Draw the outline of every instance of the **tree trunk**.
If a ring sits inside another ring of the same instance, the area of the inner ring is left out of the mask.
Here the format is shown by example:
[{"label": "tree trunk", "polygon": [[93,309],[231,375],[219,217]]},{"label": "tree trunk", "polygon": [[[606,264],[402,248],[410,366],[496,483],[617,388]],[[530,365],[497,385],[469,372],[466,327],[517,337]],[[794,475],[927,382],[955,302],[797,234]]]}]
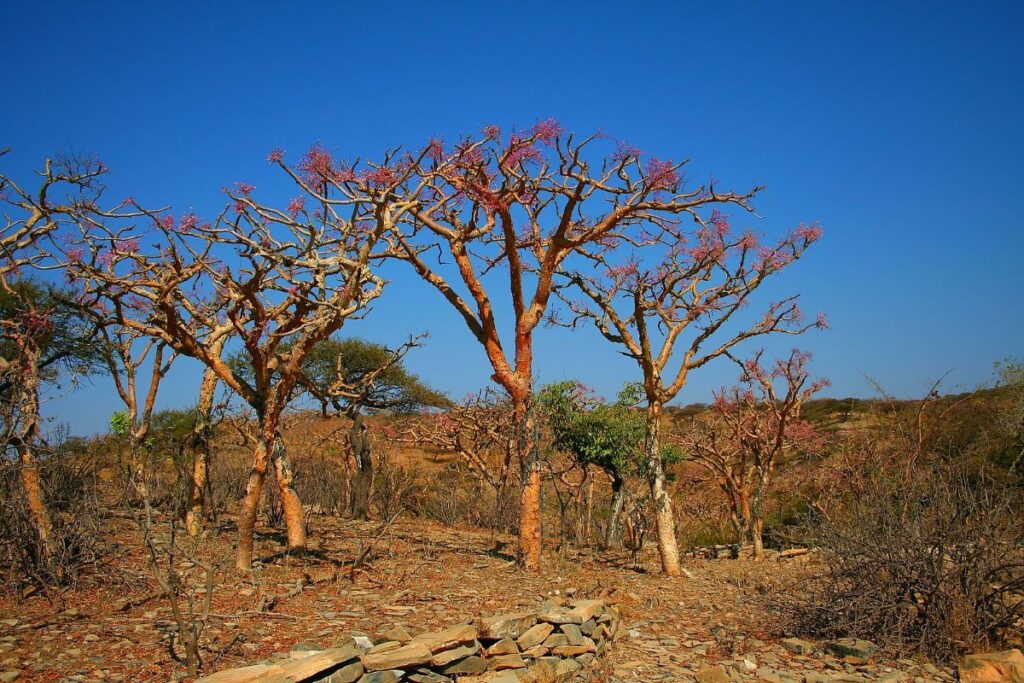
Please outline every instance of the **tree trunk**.
[{"label": "tree trunk", "polygon": [[530,571],[539,571],[541,562],[542,534],[541,463],[535,431],[534,417],[529,394],[512,395],[516,426],[517,446],[521,469],[522,487],[520,506],[520,524],[518,561],[521,568]]},{"label": "tree trunk", "polygon": [[369,436],[369,431],[365,424],[361,413],[357,412],[352,417],[353,422],[349,435],[350,444],[356,467],[354,475],[351,481],[351,513],[353,518],[363,520],[369,520],[370,505],[373,477],[372,445]]},{"label": "tree trunk", "polygon": [[592,535],[594,496],[594,477],[588,470],[586,483],[583,528],[582,536],[585,543],[589,544]]},{"label": "tree trunk", "polygon": [[274,430],[269,438],[262,428],[256,440],[253,464],[247,485],[246,493],[238,519],[239,537],[236,559],[236,567],[243,572],[251,569],[254,542],[253,533],[268,466],[273,461],[287,527],[289,550],[305,548],[305,527],[303,513],[299,499],[292,486],[293,474],[291,466],[287,459],[283,442]]},{"label": "tree trunk", "polygon": [[217,375],[208,369],[204,373],[197,410],[198,423],[194,429],[192,445],[195,457],[193,465],[191,486],[188,509],[186,515],[186,528],[189,535],[196,536],[201,532],[203,524],[203,514],[204,496],[208,483],[209,456],[213,414],[213,402],[217,381]]},{"label": "tree trunk", "polygon": [[46,504],[37,462],[31,448],[26,440],[20,438],[17,443],[17,447],[21,468],[21,476],[30,516],[40,540],[44,563],[48,564],[49,559],[52,555],[53,533],[52,521]]},{"label": "tree trunk", "polygon": [[666,486],[664,470],[661,455],[660,433],[662,410],[661,403],[649,401],[646,427],[645,454],[649,471],[651,490],[655,513],[658,541],[658,547],[663,573],[670,576],[680,576],[679,558],[675,532],[675,522],[669,493]]},{"label": "tree trunk", "polygon": [[21,476],[30,516],[39,538],[44,563],[48,564],[53,550],[53,526],[42,485],[37,461],[33,452],[32,447],[38,437],[39,423],[39,397],[38,354],[26,349],[23,353],[23,381],[20,390],[16,385],[12,385],[12,390],[18,394],[18,403],[17,418],[21,423],[18,430],[19,434],[12,440],[18,453],[21,469]]},{"label": "tree trunk", "polygon": [[752,521],[751,528],[751,538],[753,545],[753,559],[760,561],[764,559],[763,534],[763,520],[759,518]]},{"label": "tree trunk", "polygon": [[618,521],[623,505],[625,495],[624,482],[623,478],[616,473],[609,473],[612,477],[612,501],[609,520],[605,540],[605,548],[611,548],[618,540]]},{"label": "tree trunk", "polygon": [[304,513],[300,500],[294,488],[294,471],[286,453],[284,442],[280,435],[276,434],[274,438],[271,456],[275,469],[276,478],[279,488],[288,535],[288,549],[293,551],[304,549],[306,545],[306,533]]},{"label": "tree trunk", "polygon": [[753,546],[753,556],[755,560],[764,560],[763,536],[764,518],[764,494],[768,484],[769,473],[760,471],[757,486],[754,493],[751,508],[750,518],[751,522],[751,539]]}]

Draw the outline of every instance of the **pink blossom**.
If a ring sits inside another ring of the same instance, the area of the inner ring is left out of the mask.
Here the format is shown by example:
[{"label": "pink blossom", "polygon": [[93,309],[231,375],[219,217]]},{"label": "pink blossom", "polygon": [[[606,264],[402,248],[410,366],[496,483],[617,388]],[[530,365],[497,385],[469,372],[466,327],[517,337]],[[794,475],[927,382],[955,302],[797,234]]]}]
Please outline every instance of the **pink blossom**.
[{"label": "pink blossom", "polygon": [[719,237],[724,237],[728,232],[730,228],[729,217],[717,209],[713,209],[710,217],[709,222],[714,228]]},{"label": "pink blossom", "polygon": [[235,184],[236,190],[240,195],[248,197],[255,190],[255,186],[245,182],[236,182]]},{"label": "pink blossom", "polygon": [[333,156],[318,142],[308,150],[298,164],[299,171],[305,174],[308,182],[321,182],[331,179],[335,172]]},{"label": "pink blossom", "polygon": [[196,214],[190,212],[182,215],[179,225],[179,229],[184,231],[196,229],[198,220]]},{"label": "pink blossom", "polygon": [[301,195],[290,200],[286,210],[289,215],[294,219],[304,210],[304,199]]},{"label": "pink blossom", "polygon": [[650,188],[654,190],[668,190],[678,185],[680,181],[680,177],[675,169],[675,164],[670,160],[663,160],[653,157],[648,161],[646,171]]},{"label": "pink blossom", "polygon": [[68,261],[72,263],[81,263],[83,259],[84,255],[84,250],[81,248],[74,248],[68,250],[66,254]]},{"label": "pink blossom", "polygon": [[793,236],[808,243],[816,241],[822,236],[823,231],[819,224],[815,223],[809,225],[805,224],[799,225],[793,232]]},{"label": "pink blossom", "polygon": [[551,146],[555,140],[562,132],[561,126],[557,120],[552,117],[538,123],[533,127],[532,136],[543,143]]},{"label": "pink blossom", "polygon": [[501,133],[500,129],[497,125],[491,124],[484,127],[482,132],[485,138],[494,142],[500,141]]},{"label": "pink blossom", "polygon": [[116,258],[116,253],[113,251],[104,251],[99,254],[97,261],[101,266],[108,267],[113,264],[113,263]]},{"label": "pink blossom", "polygon": [[362,177],[368,182],[374,185],[381,186],[389,185],[395,181],[395,174],[389,167],[379,167],[365,172]]},{"label": "pink blossom", "polygon": [[540,160],[541,154],[533,144],[514,135],[510,141],[509,146],[504,159],[506,165],[511,166],[516,166],[522,163]]},{"label": "pink blossom", "polygon": [[830,327],[829,323],[826,316],[823,312],[819,312],[816,318],[815,327],[821,330],[829,329]]},{"label": "pink blossom", "polygon": [[758,240],[755,234],[751,231],[747,231],[737,243],[738,247],[745,250],[752,250],[757,248],[758,244]]},{"label": "pink blossom", "polygon": [[280,163],[284,156],[284,150],[280,148],[274,148],[270,153],[267,158],[268,162],[275,163]]},{"label": "pink blossom", "polygon": [[175,221],[173,215],[168,214],[157,219],[157,222],[159,226],[165,229],[173,229]]},{"label": "pink blossom", "polygon": [[640,149],[624,141],[619,141],[616,146],[616,150],[612,153],[611,157],[612,161],[617,163],[630,160],[631,159],[638,159],[642,154]]},{"label": "pink blossom", "polygon": [[428,148],[427,152],[428,156],[436,161],[440,161],[444,156],[444,145],[443,141],[437,138],[431,138],[428,142]]},{"label": "pink blossom", "polygon": [[119,254],[134,254],[139,250],[140,246],[139,240],[134,238],[129,239],[116,241],[113,251]]}]

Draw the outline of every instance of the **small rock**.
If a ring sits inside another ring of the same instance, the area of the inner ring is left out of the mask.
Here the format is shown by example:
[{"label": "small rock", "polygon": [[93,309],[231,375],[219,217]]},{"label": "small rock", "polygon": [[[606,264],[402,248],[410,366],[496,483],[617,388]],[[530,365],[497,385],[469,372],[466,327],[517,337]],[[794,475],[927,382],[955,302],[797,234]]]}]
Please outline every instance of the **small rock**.
[{"label": "small rock", "polygon": [[786,638],[781,641],[781,644],[788,650],[794,653],[803,655],[811,653],[814,648],[814,644],[798,638]]},{"label": "small rock", "polygon": [[1024,683],[1024,656],[1019,649],[1012,649],[1007,651],[971,654],[960,659],[959,666],[959,678],[962,683],[996,683],[1004,681],[1008,683]]},{"label": "small rock", "polygon": [[697,672],[696,676],[698,683],[733,683],[725,667],[718,665],[719,666],[706,667]]},{"label": "small rock", "polygon": [[869,658],[877,649],[877,645],[869,641],[851,638],[842,638],[826,642],[824,646],[825,650],[834,654],[840,657],[849,656],[859,657],[865,659]]},{"label": "small rock", "polygon": [[396,641],[401,643],[405,643],[411,641],[412,637],[404,627],[400,625],[396,625],[396,626],[384,634],[384,638],[389,641]]}]

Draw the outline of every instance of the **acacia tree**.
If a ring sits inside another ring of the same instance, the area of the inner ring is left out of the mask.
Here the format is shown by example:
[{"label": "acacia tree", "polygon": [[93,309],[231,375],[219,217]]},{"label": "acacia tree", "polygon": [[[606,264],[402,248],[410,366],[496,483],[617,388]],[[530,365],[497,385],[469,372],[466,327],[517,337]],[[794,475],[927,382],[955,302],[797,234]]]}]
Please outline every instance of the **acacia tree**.
[{"label": "acacia tree", "polygon": [[[0,396],[2,411],[4,448],[13,447],[17,453],[25,497],[32,523],[39,537],[43,564],[47,565],[53,542],[53,525],[42,486],[35,451],[40,439],[40,392],[43,381],[61,370],[77,373],[88,372],[96,359],[95,346],[91,343],[92,329],[63,304],[54,287],[29,280],[28,273],[45,265],[45,254],[37,247],[42,239],[59,231],[77,215],[91,211],[93,203],[102,191],[97,179],[105,172],[103,165],[94,159],[61,158],[56,161],[47,160],[39,174],[39,187],[29,189],[0,174],[0,202],[7,208],[0,229]],[[0,150],[1,158],[8,150]]]},{"label": "acacia tree", "polygon": [[709,471],[727,497],[730,519],[739,544],[752,543],[755,560],[764,559],[763,536],[765,496],[771,484],[773,472],[780,459],[791,452],[815,448],[819,440],[814,428],[799,417],[803,403],[829,384],[824,378],[812,382],[807,366],[811,355],[794,349],[785,360],[777,360],[769,370],[761,365],[761,351],[748,361],[739,363],[742,373],[737,386],[717,392],[713,403],[707,412],[695,418],[679,433],[679,441],[695,461]]},{"label": "acacia tree", "polygon": [[[301,193],[283,210],[256,201],[253,186],[241,182],[225,190],[231,201],[215,220],[206,224],[190,213],[179,218],[146,211],[152,223],[150,234],[159,238],[154,251],[146,253],[141,242],[144,233],[136,226],[118,226],[97,221],[83,226],[83,240],[108,246],[99,256],[123,265],[109,269],[81,259],[71,271],[138,299],[146,314],[124,321],[127,326],[165,343],[177,353],[199,360],[254,411],[253,462],[240,515],[236,566],[243,571],[251,568],[254,526],[268,466],[273,464],[288,529],[289,549],[305,548],[306,534],[303,510],[293,486],[293,471],[280,434],[281,416],[301,376],[303,363],[314,346],[339,330],[346,321],[361,315],[382,290],[385,282],[370,271],[371,254],[389,223],[389,211],[364,193],[361,202],[329,196],[329,184],[304,178],[283,163],[283,153],[275,150],[268,159],[288,171]],[[232,343],[238,344],[243,371],[226,360],[220,349]],[[317,163],[315,149],[300,162],[300,168]]]},{"label": "acacia tree", "polygon": [[[735,318],[736,327],[725,325],[749,304],[753,293],[767,280],[797,260],[822,234],[817,225],[801,225],[773,245],[761,246],[754,232],[734,232],[726,215],[716,208],[705,214],[692,205],[683,210],[693,220],[693,230],[684,224],[661,221],[655,225],[656,231],[643,242],[648,254],[644,260],[622,253],[623,240],[606,240],[583,249],[589,267],[560,269],[565,287],[558,289],[574,316],[569,325],[589,319],[606,339],[622,347],[626,355],[634,359],[640,369],[647,406],[645,450],[656,521],[659,553],[663,571],[671,576],[680,574],[673,512],[661,457],[661,424],[664,405],[679,394],[691,373],[751,338],[776,333],[799,334],[812,327],[826,327],[824,316],[807,325],[793,295],[769,304],[760,317],[745,321]],[[712,186],[695,191],[710,204],[731,204],[751,212],[750,200],[760,187],[744,195],[718,194]],[[630,149],[625,155],[633,160],[638,153]]]},{"label": "acacia tree", "polygon": [[[637,155],[621,149],[603,156],[594,150],[602,135],[579,139],[563,132],[559,124],[550,118],[525,131],[503,136],[497,126],[488,126],[478,138],[464,138],[451,149],[434,139],[415,157],[385,160],[396,167],[387,194],[402,211],[396,214],[391,256],[406,262],[457,311],[490,360],[493,380],[509,394],[515,416],[522,485],[520,509],[519,560],[522,567],[535,571],[541,564],[541,474],[533,406],[534,333],[551,304],[555,275],[570,256],[589,246],[646,239],[644,227],[666,225],[678,214],[688,213],[705,204],[740,200],[738,195],[682,190],[677,164],[653,158],[642,164]],[[501,328],[493,299],[502,290],[510,296],[511,319]],[[435,255],[444,255],[454,261],[454,274],[432,263]],[[496,279],[490,287],[488,274]]]}]

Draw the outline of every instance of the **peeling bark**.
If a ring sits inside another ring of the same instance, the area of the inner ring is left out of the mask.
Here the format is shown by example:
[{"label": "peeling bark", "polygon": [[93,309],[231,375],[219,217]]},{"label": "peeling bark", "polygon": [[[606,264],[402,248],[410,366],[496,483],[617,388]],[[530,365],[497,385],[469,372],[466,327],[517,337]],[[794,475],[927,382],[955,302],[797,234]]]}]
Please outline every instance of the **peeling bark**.
[{"label": "peeling bark", "polygon": [[666,486],[664,470],[661,458],[660,429],[661,425],[662,407],[660,403],[652,402],[648,405],[647,428],[645,448],[657,529],[658,547],[663,573],[670,576],[680,576],[679,556],[675,532],[675,521],[669,493]]}]

